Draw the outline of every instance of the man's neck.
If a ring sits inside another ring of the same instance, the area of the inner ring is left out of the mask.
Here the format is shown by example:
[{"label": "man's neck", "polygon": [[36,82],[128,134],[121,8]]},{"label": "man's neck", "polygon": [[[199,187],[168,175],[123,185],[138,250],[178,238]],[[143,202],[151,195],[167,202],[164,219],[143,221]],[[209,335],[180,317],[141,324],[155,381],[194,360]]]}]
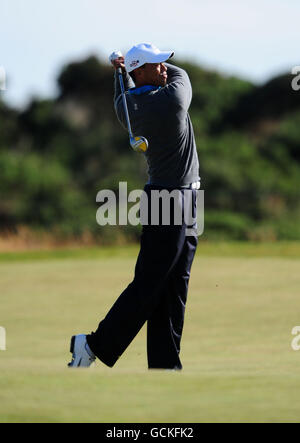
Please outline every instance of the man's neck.
[{"label": "man's neck", "polygon": [[141,83],[137,82],[135,84],[136,89],[137,88],[148,85],[148,84],[144,82],[139,82]]}]

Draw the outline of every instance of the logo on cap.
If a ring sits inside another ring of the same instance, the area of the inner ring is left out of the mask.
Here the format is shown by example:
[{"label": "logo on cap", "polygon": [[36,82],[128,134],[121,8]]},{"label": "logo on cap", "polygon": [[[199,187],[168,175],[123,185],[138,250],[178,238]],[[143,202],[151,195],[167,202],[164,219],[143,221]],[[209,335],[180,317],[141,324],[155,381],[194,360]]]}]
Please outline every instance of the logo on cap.
[{"label": "logo on cap", "polygon": [[139,64],[139,60],[135,60],[131,62],[130,67],[135,67]]}]

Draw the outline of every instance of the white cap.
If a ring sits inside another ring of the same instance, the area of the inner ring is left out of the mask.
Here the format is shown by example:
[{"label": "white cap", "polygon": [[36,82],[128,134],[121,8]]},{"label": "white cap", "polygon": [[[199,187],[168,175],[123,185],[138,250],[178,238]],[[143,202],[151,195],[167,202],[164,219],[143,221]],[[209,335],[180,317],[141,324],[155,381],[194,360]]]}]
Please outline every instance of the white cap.
[{"label": "white cap", "polygon": [[166,61],[174,55],[174,51],[161,51],[156,47],[154,45],[145,43],[141,43],[132,47],[125,56],[125,68],[128,73],[140,67],[147,63],[160,63]]}]

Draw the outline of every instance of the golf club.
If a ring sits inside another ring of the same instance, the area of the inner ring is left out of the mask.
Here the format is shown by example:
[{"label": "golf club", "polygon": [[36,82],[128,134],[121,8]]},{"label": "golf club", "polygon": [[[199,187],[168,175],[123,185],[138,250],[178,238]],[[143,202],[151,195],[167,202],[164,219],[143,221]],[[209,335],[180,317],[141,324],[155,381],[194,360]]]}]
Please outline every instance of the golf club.
[{"label": "golf club", "polygon": [[[132,132],[130,120],[128,110],[125,91],[123,80],[122,69],[118,67],[117,71],[119,78],[120,88],[121,86],[122,97],[125,114],[129,136],[130,145],[134,151],[141,153],[145,153],[148,148],[148,142],[146,138],[141,136],[134,136]],[[119,51],[115,51],[110,57],[110,61],[116,60],[123,55]]]}]

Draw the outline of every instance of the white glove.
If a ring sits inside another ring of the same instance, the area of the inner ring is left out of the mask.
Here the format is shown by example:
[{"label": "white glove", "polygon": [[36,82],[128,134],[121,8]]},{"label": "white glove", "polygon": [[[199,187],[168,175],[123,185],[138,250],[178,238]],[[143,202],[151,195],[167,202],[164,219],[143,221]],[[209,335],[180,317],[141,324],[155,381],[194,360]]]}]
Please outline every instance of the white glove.
[{"label": "white glove", "polygon": [[109,60],[112,64],[113,61],[118,59],[119,58],[124,56],[122,55],[121,51],[115,51],[109,56]]}]

